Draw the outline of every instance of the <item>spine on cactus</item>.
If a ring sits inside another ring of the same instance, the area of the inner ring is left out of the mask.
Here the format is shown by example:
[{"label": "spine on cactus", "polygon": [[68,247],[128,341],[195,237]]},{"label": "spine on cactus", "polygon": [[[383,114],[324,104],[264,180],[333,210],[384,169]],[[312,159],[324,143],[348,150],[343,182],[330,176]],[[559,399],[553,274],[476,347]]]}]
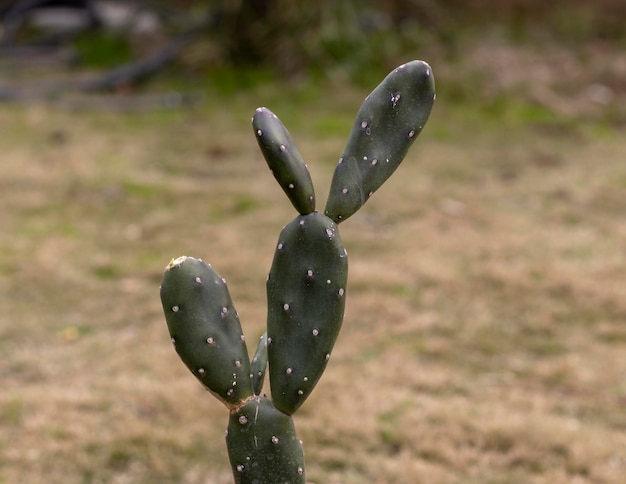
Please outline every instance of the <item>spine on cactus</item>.
[{"label": "spine on cactus", "polygon": [[[424,61],[412,61],[393,70],[365,100],[359,111],[344,151],[335,170],[324,214],[315,211],[315,193],[309,172],[291,136],[277,116],[266,108],[257,109],[251,121],[259,147],[271,171],[299,214],[280,233],[266,284],[268,305],[266,333],[261,336],[253,358],[249,358],[240,322],[225,281],[211,266],[199,259],[183,256],[171,261],[164,272],[160,295],[171,339],[179,356],[196,378],[228,408],[230,413],[226,442],[233,475],[237,484],[305,483],[304,453],[292,417],[309,396],[324,372],[343,322],[347,286],[348,260],[337,226],[356,212],[396,169],[427,120],[435,97],[432,71]],[[269,372],[270,400],[262,393],[265,374]]]}]

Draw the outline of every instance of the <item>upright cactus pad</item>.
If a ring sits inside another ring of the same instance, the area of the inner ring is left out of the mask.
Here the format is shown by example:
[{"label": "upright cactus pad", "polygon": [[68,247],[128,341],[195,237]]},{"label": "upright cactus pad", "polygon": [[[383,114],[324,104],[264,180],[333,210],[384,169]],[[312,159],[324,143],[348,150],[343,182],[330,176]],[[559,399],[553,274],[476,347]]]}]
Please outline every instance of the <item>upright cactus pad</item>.
[{"label": "upright cactus pad", "polygon": [[[179,356],[200,382],[228,407],[230,412],[226,441],[233,474],[236,484],[305,484],[303,448],[297,437],[292,416],[308,397],[324,372],[343,322],[347,284],[348,260],[337,226],[356,212],[396,169],[426,122],[434,100],[434,81],[429,65],[421,61],[412,61],[397,68],[367,97],[359,111],[352,131],[334,174],[324,214],[315,211],[315,194],[310,174],[289,133],[277,116],[266,108],[258,108],[251,119],[256,139],[270,170],[300,215],[281,230],[266,285],[268,304],[267,327],[250,362],[240,323],[224,280],[212,267],[201,260],[183,256],[171,261],[165,271],[161,288],[161,299],[171,339]],[[272,400],[261,394],[267,372]]]},{"label": "upright cactus pad", "polygon": [[267,282],[268,310],[268,352],[271,393],[275,406],[284,413],[292,414],[304,402],[323,373],[342,324],[346,293],[348,260],[335,223],[324,215],[314,212],[304,216],[299,216],[284,228],[280,235]]},{"label": "upright cactus pad", "polygon": [[260,395],[262,390],[268,364],[267,333],[266,331],[261,337],[254,355],[251,361],[251,371],[253,384],[254,395]]},{"label": "upright cactus pad", "polygon": [[307,214],[315,210],[315,197],[313,185],[308,169],[301,156],[290,134],[276,115],[266,108],[261,107],[257,109],[252,119],[253,128],[260,148],[272,173],[298,212],[303,215]]},{"label": "upright cactus pad", "polygon": [[185,364],[201,383],[230,408],[235,408],[253,395],[250,363],[239,318],[231,300],[225,281],[211,266],[198,259],[183,256],[171,261],[164,273],[161,289],[161,299],[171,339],[177,352]]},{"label": "upright cactus pad", "polygon": [[358,113],[351,133],[335,171],[324,213],[338,223],[345,220],[356,212],[397,168],[427,121],[435,98],[434,80],[430,66],[422,61],[412,61],[393,70],[365,100]]},{"label": "upright cactus pad", "polygon": [[226,438],[227,446],[232,470],[237,484],[303,484],[305,480],[304,458],[302,445],[296,434],[292,417],[277,410],[266,397],[254,397],[235,412],[231,412]]}]

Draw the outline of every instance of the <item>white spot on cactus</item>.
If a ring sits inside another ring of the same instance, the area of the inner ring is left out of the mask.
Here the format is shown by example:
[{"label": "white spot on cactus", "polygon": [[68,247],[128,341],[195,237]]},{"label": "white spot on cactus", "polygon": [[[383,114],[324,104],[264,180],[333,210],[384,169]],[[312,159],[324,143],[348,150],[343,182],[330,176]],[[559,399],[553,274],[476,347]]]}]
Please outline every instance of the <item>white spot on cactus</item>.
[{"label": "white spot on cactus", "polygon": [[208,337],[206,341],[209,345],[211,345],[215,343],[215,341],[213,337]]},{"label": "white spot on cactus", "polygon": [[243,425],[247,424],[248,420],[246,416],[245,415],[241,415],[238,420],[238,422],[242,425]]},{"label": "white spot on cactus", "polygon": [[272,342],[273,341],[271,337],[268,337],[267,340],[267,345],[270,345]]},{"label": "white spot on cactus", "polygon": [[342,164],[344,160],[343,156],[342,158],[341,156],[338,161],[338,164]]},{"label": "white spot on cactus", "polygon": [[286,148],[285,145],[281,144],[280,146],[280,150],[281,152],[285,152]]},{"label": "white spot on cactus", "polygon": [[[303,475],[304,470],[303,469],[303,468],[299,466],[297,469],[297,471],[299,475]],[[300,442],[301,444],[303,443],[301,442]]]},{"label": "white spot on cactus", "polygon": [[304,226],[305,224],[304,220],[300,220],[299,223],[300,226]]},{"label": "white spot on cactus", "polygon": [[378,161],[375,157],[371,162],[371,163],[373,166],[377,164],[378,162]]},{"label": "white spot on cactus", "polygon": [[430,68],[427,68],[426,71],[426,75],[427,77],[430,76],[431,73]]},{"label": "white spot on cactus", "polygon": [[348,193],[348,189],[349,188],[346,187],[342,188],[342,192],[343,194],[347,194]]},{"label": "white spot on cactus", "polygon": [[313,270],[309,269],[307,272],[307,276],[310,277],[312,277],[314,273]]},{"label": "white spot on cactus", "polygon": [[205,369],[203,368],[199,368],[198,371],[199,374],[202,375],[205,373]]},{"label": "white spot on cactus", "polygon": [[172,344],[174,344],[175,346],[176,342],[175,338],[173,338],[172,336],[171,340]]},{"label": "white spot on cactus", "polygon": [[331,279],[327,279],[326,283],[329,285],[332,283]]},{"label": "white spot on cactus", "polygon": [[295,187],[293,183],[290,183],[288,186],[289,189],[294,189]]},{"label": "white spot on cactus", "polygon": [[171,310],[176,313],[177,312],[178,312],[180,308],[178,307],[180,306],[176,305],[172,307]]},{"label": "white spot on cactus", "polygon": [[279,243],[277,247],[278,250],[282,250],[284,245],[282,244],[284,243]]},{"label": "white spot on cactus", "polygon": [[272,436],[271,440],[273,444],[277,444],[279,441],[279,440],[276,436]]},{"label": "white spot on cactus", "polygon": [[302,395],[304,394],[303,390],[298,390],[298,395]]},{"label": "white spot on cactus", "polygon": [[245,341],[245,336],[246,335],[242,334],[240,335],[240,339],[242,342]]},{"label": "white spot on cactus", "polygon": [[221,280],[223,284],[227,284],[226,279],[222,277]]},{"label": "white spot on cactus", "polygon": [[169,269],[175,266],[181,265],[187,258],[187,256],[180,256],[180,257],[173,259],[170,262],[166,268],[167,269]]},{"label": "white spot on cactus", "polygon": [[195,282],[199,285],[203,284],[202,283],[202,280],[198,275],[195,279]]},{"label": "white spot on cactus", "polygon": [[413,130],[411,130],[408,135],[410,137],[408,138],[412,138],[415,134],[415,131]]},{"label": "white spot on cactus", "polygon": [[305,376],[303,379],[304,382],[307,382],[308,381],[308,377]]},{"label": "white spot on cactus", "polygon": [[241,473],[242,472],[244,471],[244,465],[240,465],[242,464],[238,465],[237,464],[236,470]]},{"label": "white spot on cactus", "polygon": [[397,94],[391,94],[392,109],[393,108],[395,108],[400,99],[401,96],[400,93],[395,93]]},{"label": "white spot on cactus", "polygon": [[326,233],[329,238],[332,239],[332,238],[334,234],[332,230],[333,229],[327,228],[326,229]]},{"label": "white spot on cactus", "polygon": [[313,337],[314,336],[318,336],[319,334],[319,330],[316,328],[312,330]]},{"label": "white spot on cactus", "polygon": [[227,396],[231,396],[234,392],[234,391],[232,388],[230,389],[226,392]]},{"label": "white spot on cactus", "polygon": [[344,288],[340,288],[338,292],[338,293],[340,297],[344,296],[345,291]]},{"label": "white spot on cactus", "polygon": [[362,121],[361,124],[361,128],[365,129],[368,125],[367,121]]},{"label": "white spot on cactus", "polygon": [[261,135],[263,134],[261,129],[258,129],[257,131],[257,135],[259,136],[263,136]]},{"label": "white spot on cactus", "polygon": [[330,353],[326,353],[325,358],[327,360],[331,359],[330,358]]},{"label": "white spot on cactus", "polygon": [[235,367],[240,368],[241,366],[241,362],[238,360],[236,360],[235,363]]},{"label": "white spot on cactus", "polygon": [[389,158],[386,158],[385,161],[387,163],[389,163],[390,159],[389,161]]},{"label": "white spot on cactus", "polygon": [[371,192],[368,192],[368,198],[372,196],[373,195],[373,191],[369,191]]},{"label": "white spot on cactus", "polygon": [[290,309],[290,305],[288,303],[284,303],[283,308],[284,311],[288,311]]},{"label": "white spot on cactus", "polygon": [[221,312],[221,317],[224,318],[225,318],[228,313],[228,308],[226,307],[222,307]]},{"label": "white spot on cactus", "polygon": [[293,369],[292,371],[292,368],[287,368],[286,370],[286,374],[288,374],[288,375],[292,373]]}]

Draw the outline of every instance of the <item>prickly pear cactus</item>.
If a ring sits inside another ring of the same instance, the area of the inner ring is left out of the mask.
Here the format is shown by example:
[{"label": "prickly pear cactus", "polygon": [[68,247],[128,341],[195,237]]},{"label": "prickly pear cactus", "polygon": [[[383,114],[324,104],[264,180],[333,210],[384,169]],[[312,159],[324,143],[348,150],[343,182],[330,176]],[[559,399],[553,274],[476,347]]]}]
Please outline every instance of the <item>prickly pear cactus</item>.
[{"label": "prickly pear cactus", "polygon": [[302,405],[323,373],[342,325],[346,294],[348,263],[346,251],[342,244],[336,224],[329,218],[316,212],[299,216],[281,231],[267,282],[268,312],[268,352],[271,393],[275,406],[285,413],[292,414]]},{"label": "prickly pear cactus", "polygon": [[[292,416],[311,393],[325,370],[342,325],[347,291],[348,259],[337,226],[356,212],[397,168],[428,119],[435,98],[433,72],[424,61],[412,61],[397,68],[366,98],[358,113],[350,136],[335,171],[324,213],[315,211],[315,194],[310,174],[290,134],[276,115],[266,108],[257,109],[251,121],[260,149],[271,171],[298,214],[280,233],[266,284],[268,303],[267,332],[260,338],[253,359],[249,358],[241,325],[224,280],[211,266],[198,259],[184,256],[172,260],[166,267],[160,293],[169,333],[177,353],[196,378],[228,408],[230,413],[226,440],[234,481],[242,484],[305,483],[303,444],[297,437]],[[271,400],[262,394],[266,373],[269,377]]]},{"label": "prickly pear cactus", "polygon": [[357,115],[353,128],[335,171],[324,213],[338,223],[353,215],[397,168],[424,126],[429,116],[435,97],[434,80],[430,66],[422,61],[412,61],[393,70],[373,92],[366,98]]}]

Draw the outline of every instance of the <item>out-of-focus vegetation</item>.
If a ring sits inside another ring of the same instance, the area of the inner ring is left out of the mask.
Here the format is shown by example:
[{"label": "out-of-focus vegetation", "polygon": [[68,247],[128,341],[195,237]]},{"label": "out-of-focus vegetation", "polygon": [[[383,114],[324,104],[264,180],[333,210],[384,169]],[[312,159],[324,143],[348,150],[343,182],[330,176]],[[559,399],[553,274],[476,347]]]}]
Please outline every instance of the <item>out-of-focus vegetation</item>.
[{"label": "out-of-focus vegetation", "polygon": [[623,20],[626,16],[626,4],[619,0],[601,0],[590,2],[583,0],[558,0],[551,2],[539,0],[515,0],[503,2],[498,0],[442,0],[347,0],[340,2],[325,0],[313,2],[282,0],[257,0],[248,2],[208,2],[189,2],[188,8],[206,12],[214,18],[213,26],[207,30],[205,52],[198,48],[196,61],[204,61],[214,66],[261,67],[268,68],[283,75],[341,73],[357,79],[387,71],[408,55],[437,45],[439,55],[462,55],[464,45],[473,37],[496,36],[506,40],[538,43],[561,42],[573,46],[592,41],[625,43],[626,35]]},{"label": "out-of-focus vegetation", "polygon": [[[118,3],[107,0],[81,3],[92,7],[86,29],[65,43],[72,49],[75,66],[108,69],[164,52],[169,44],[185,37],[190,42],[174,56],[175,60],[151,69],[176,88],[191,86],[212,87],[231,95],[241,89],[271,83],[347,82],[370,87],[393,67],[414,57],[428,60],[437,72],[439,94],[457,105],[472,104],[496,117],[516,113],[529,118],[592,116],[620,124],[624,116],[619,107],[626,94],[626,61],[623,54],[626,43],[626,2],[619,0],[557,0],[550,2],[539,0],[440,0],[321,0],[316,2],[281,0],[226,1],[191,0],[179,2],[151,1]],[[36,36],[27,22],[12,22],[21,27],[14,35],[14,43],[33,41]],[[0,2],[0,17],[4,22],[4,37],[11,31],[6,6],[29,2]]]}]

